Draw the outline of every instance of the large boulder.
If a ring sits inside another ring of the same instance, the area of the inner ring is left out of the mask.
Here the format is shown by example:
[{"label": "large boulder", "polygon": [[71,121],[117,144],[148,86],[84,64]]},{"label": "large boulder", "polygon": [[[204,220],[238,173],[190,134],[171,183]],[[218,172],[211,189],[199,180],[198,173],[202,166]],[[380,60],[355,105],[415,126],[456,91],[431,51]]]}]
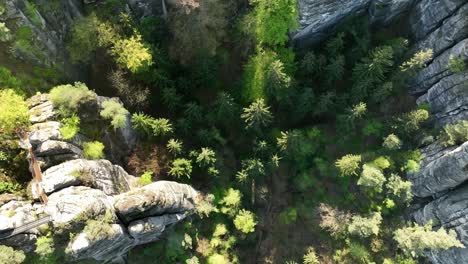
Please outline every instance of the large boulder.
[{"label": "large boulder", "polygon": [[195,211],[195,205],[198,198],[198,192],[196,191],[189,185],[166,181],[159,181],[143,187],[115,196],[114,206],[119,217],[127,223],[139,219],[152,216],[157,216],[167,214],[185,213],[190,214]]},{"label": "large boulder", "polygon": [[129,224],[128,229],[130,236],[134,238],[136,244],[143,244],[158,240],[159,240],[162,235],[167,228],[183,220],[187,217],[187,213],[179,213],[177,214],[166,214],[159,216],[150,217],[139,220],[134,221]]},{"label": "large boulder", "polygon": [[48,169],[43,173],[42,187],[46,193],[51,193],[70,186],[82,184],[86,184],[103,191],[107,195],[114,195],[128,191],[137,185],[136,179],[132,176],[127,174],[119,165],[113,165],[109,160],[96,160],[74,159]]}]

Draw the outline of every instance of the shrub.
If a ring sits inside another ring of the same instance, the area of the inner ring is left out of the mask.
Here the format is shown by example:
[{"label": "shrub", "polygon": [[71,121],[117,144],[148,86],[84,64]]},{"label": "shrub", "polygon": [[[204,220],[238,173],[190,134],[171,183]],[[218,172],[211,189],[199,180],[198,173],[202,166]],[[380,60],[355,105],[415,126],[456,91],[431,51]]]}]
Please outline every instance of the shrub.
[{"label": "shrub", "polygon": [[335,166],[339,169],[340,173],[342,176],[353,175],[357,175],[357,171],[359,168],[361,160],[361,155],[358,155],[348,154],[339,159],[335,162]]},{"label": "shrub", "polygon": [[138,72],[150,66],[153,62],[152,55],[149,49],[145,45],[142,41],[142,36],[138,34],[127,39],[117,40],[119,41],[115,42],[111,52],[116,58],[116,62],[121,66],[129,70],[134,73]]},{"label": "shrub", "polygon": [[402,145],[402,143],[400,139],[395,135],[394,134],[390,134],[384,139],[383,146],[384,147],[387,149],[392,150],[400,149]]},{"label": "shrub", "polygon": [[250,233],[255,231],[255,226],[257,225],[257,221],[255,220],[255,216],[252,212],[242,209],[244,210],[239,211],[234,220],[234,224],[236,228],[237,229],[244,233]]},{"label": "shrub", "polygon": [[411,173],[415,173],[415,172],[419,171],[420,167],[419,163],[418,162],[411,159],[407,161],[404,167],[404,169]]},{"label": "shrub", "polygon": [[140,177],[139,180],[140,185],[144,186],[152,183],[152,180],[153,172],[149,171],[144,172]]},{"label": "shrub", "polygon": [[76,113],[80,105],[90,101],[96,98],[96,94],[92,91],[89,90],[87,86],[83,83],[75,82],[74,86],[69,84],[57,86],[52,89],[49,94],[49,99],[53,104],[59,110],[62,115],[68,116]]},{"label": "shrub", "polygon": [[351,260],[350,264],[351,263],[355,263],[362,264],[372,263],[370,254],[369,252],[363,245],[355,243],[350,243],[348,251],[348,256]]},{"label": "shrub", "polygon": [[413,196],[411,189],[412,183],[409,181],[405,181],[399,176],[395,174],[392,174],[389,179],[386,185],[387,189],[388,189],[389,193],[397,197],[404,203],[410,202],[412,200]]},{"label": "shrub", "polygon": [[7,193],[14,193],[18,192],[21,188],[21,187],[19,184],[6,181],[0,181],[0,194]]},{"label": "shrub", "polygon": [[35,4],[29,1],[25,1],[25,13],[31,22],[33,24],[39,27],[42,27],[42,20],[39,13],[38,12]]},{"label": "shrub", "polygon": [[174,155],[178,155],[182,153],[182,150],[183,146],[182,142],[176,139],[169,139],[168,143],[167,143],[166,147],[170,153]]},{"label": "shrub", "polygon": [[386,169],[390,167],[390,161],[385,157],[381,156],[372,161],[372,164],[381,169]]},{"label": "shrub", "polygon": [[168,173],[171,177],[172,176],[179,178],[184,177],[189,178],[191,177],[192,169],[191,161],[186,159],[180,158],[179,159],[175,159],[172,163],[172,164]]},{"label": "shrub", "polygon": [[216,155],[214,151],[212,149],[208,148],[202,148],[200,152],[197,156],[196,159],[196,163],[200,165],[198,166],[208,166],[213,165],[216,161]]},{"label": "shrub", "polygon": [[141,109],[147,107],[148,103],[148,97],[150,93],[148,88],[145,88],[141,86],[130,82],[125,76],[123,70],[117,70],[111,72],[108,77],[108,78],[112,85],[117,91],[120,98],[126,105],[137,109]]},{"label": "shrub", "polygon": [[96,219],[98,220],[91,219],[86,222],[86,225],[83,230],[86,234],[87,239],[90,241],[98,241],[106,239],[111,239],[114,234],[114,231],[110,222],[104,221],[101,219]]},{"label": "shrub", "polygon": [[244,120],[246,124],[246,128],[260,128],[261,126],[265,126],[272,122],[273,117],[270,111],[270,107],[266,105],[263,99],[259,99],[254,102],[248,107],[243,109],[243,113],[241,116]]},{"label": "shrub", "polygon": [[443,128],[443,132],[441,137],[442,141],[445,146],[451,146],[464,143],[464,142],[468,140],[468,121],[464,120],[460,120],[453,124],[449,124],[447,125]]},{"label": "shrub", "polygon": [[354,105],[352,109],[351,110],[352,116],[355,118],[359,118],[363,116],[364,116],[367,111],[367,107],[366,103],[362,102],[361,102],[358,104]]},{"label": "shrub", "polygon": [[104,149],[105,147],[103,143],[96,141],[92,142],[87,142],[83,144],[83,151],[85,158],[94,160],[96,159],[100,159],[104,158]]},{"label": "shrub", "polygon": [[448,69],[453,73],[459,73],[463,72],[466,68],[466,65],[463,59],[463,58],[458,57],[456,58],[452,55],[451,54],[449,60],[448,65]]},{"label": "shrub", "polygon": [[415,131],[419,129],[421,124],[427,120],[428,120],[429,116],[429,112],[427,110],[423,109],[419,109],[410,112],[405,115],[404,114],[403,120],[404,124],[404,129],[408,131]]},{"label": "shrub", "polygon": [[351,219],[352,215],[349,213],[341,211],[338,209],[326,204],[321,203],[317,209],[320,217],[320,227],[331,233],[332,236],[337,236],[345,231],[346,227]]},{"label": "shrub", "polygon": [[306,264],[320,264],[320,262],[316,253],[315,249],[313,247],[309,247],[307,248],[307,252],[303,257],[303,263]]},{"label": "shrub", "polygon": [[6,42],[11,40],[12,36],[9,29],[8,29],[5,24],[6,23],[0,22],[0,42]]},{"label": "shrub", "polygon": [[16,128],[27,128],[29,125],[29,120],[28,107],[23,97],[15,93],[13,90],[8,89],[6,90],[0,90],[0,130],[7,134],[13,134]]},{"label": "shrub", "polygon": [[406,71],[415,70],[420,69],[426,66],[427,62],[431,61],[432,60],[433,54],[433,50],[431,49],[427,49],[417,53],[409,60],[403,63],[400,67],[401,71],[405,72]]},{"label": "shrub", "polygon": [[381,170],[371,165],[365,164],[363,166],[363,170],[359,179],[357,183],[358,185],[373,188],[378,191],[380,192],[384,183],[386,180]]},{"label": "shrub", "polygon": [[374,235],[378,235],[379,231],[379,227],[382,221],[382,218],[380,212],[375,212],[370,215],[371,216],[366,217],[358,216],[353,216],[349,225],[348,226],[348,231],[350,234],[365,238]]},{"label": "shrub", "polygon": [[23,85],[20,79],[16,78],[11,72],[11,71],[4,67],[0,67],[0,87],[2,87],[2,89],[12,89],[17,93],[21,95],[25,94],[24,93],[23,89]]},{"label": "shrub", "polygon": [[241,200],[242,196],[241,192],[232,188],[229,188],[225,193],[223,198],[219,203],[219,204],[224,206],[221,208],[221,212],[232,216],[236,213],[238,209],[241,204]]},{"label": "shrub", "polygon": [[297,21],[298,15],[297,4],[297,0],[278,0],[273,2],[266,0],[252,0],[251,2],[255,5],[252,29],[255,37],[260,44],[273,45],[281,45],[288,41],[288,33],[293,30],[295,30],[298,25]]},{"label": "shrub", "polygon": [[39,255],[41,259],[41,260],[45,260],[47,261],[53,254],[55,250],[54,245],[54,241],[52,237],[48,236],[42,236],[37,239],[35,253]]},{"label": "shrub", "polygon": [[446,231],[443,227],[436,231],[432,231],[431,223],[426,224],[428,225],[422,226],[416,225],[399,229],[394,232],[394,239],[397,243],[399,248],[406,254],[414,257],[422,255],[426,250],[436,251],[445,250],[453,247],[462,248],[466,247],[457,239],[457,235],[454,230]]},{"label": "shrub", "polygon": [[71,39],[69,43],[67,43],[67,50],[69,51],[72,61],[76,62],[87,61],[90,57],[90,56],[96,49],[98,45],[98,39],[96,36],[96,29],[100,23],[95,15],[90,15],[90,16],[78,19],[73,25],[71,32]]},{"label": "shrub", "polygon": [[112,100],[107,100],[109,101],[104,101],[102,104],[103,109],[100,113],[101,117],[112,120],[111,121],[111,123],[115,130],[116,129],[121,128],[125,128],[127,124],[127,116],[130,112],[128,110],[124,108],[122,104],[116,101]]},{"label": "shrub", "polygon": [[17,264],[22,264],[26,257],[23,251],[15,250],[13,248],[2,245],[0,245],[0,263]]},{"label": "shrub", "polygon": [[227,257],[223,255],[215,253],[216,254],[210,255],[207,259],[207,264],[227,264],[231,263]]},{"label": "shrub", "polygon": [[70,117],[68,117],[61,120],[61,125],[60,129],[59,129],[63,139],[67,140],[72,138],[79,132],[80,128],[80,118],[76,115],[74,114]]},{"label": "shrub", "polygon": [[150,136],[164,136],[173,132],[172,125],[168,119],[162,118],[156,119],[142,113],[134,113],[131,120],[134,128]]}]

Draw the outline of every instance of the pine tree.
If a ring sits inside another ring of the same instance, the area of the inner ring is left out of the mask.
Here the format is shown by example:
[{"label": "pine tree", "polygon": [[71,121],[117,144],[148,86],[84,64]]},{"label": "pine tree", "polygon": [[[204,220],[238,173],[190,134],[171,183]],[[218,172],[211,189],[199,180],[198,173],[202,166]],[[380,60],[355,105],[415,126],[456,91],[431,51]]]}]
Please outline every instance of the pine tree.
[{"label": "pine tree", "polygon": [[258,99],[248,107],[243,109],[243,113],[241,116],[244,120],[246,124],[246,128],[255,128],[257,129],[263,126],[265,126],[272,122],[273,117],[270,111],[270,107],[266,105],[263,99]]}]

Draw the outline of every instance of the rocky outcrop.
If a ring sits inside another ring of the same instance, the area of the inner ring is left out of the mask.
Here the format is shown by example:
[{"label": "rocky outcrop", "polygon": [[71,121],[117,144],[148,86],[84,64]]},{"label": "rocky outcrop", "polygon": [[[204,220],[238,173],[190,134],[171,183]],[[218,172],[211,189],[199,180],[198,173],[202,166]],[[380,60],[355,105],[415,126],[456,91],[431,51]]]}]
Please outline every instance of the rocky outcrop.
[{"label": "rocky outcrop", "polygon": [[378,25],[385,25],[389,24],[409,11],[414,1],[412,0],[354,0],[346,1],[324,0],[298,0],[299,22],[299,28],[292,38],[295,45],[300,48],[304,48],[318,44],[332,34],[337,27],[339,26],[348,18],[367,13],[370,17],[370,23]]},{"label": "rocky outcrop", "polygon": [[[22,226],[45,216],[51,216],[54,234],[66,240],[61,245],[69,262],[90,259],[103,263],[122,261],[127,253],[135,246],[158,240],[168,228],[192,215],[195,211],[199,193],[188,185],[165,181],[156,182],[143,187],[135,176],[130,175],[120,166],[113,163],[107,159],[89,160],[83,158],[83,142],[88,141],[86,136],[78,134],[72,139],[64,140],[60,132],[60,124],[53,106],[48,100],[47,95],[39,95],[29,99],[32,126],[28,138],[21,143],[26,148],[32,147],[33,152],[42,166],[43,171],[41,185],[44,192],[48,194],[48,202],[45,206],[36,200],[25,201],[15,196],[9,195],[0,195],[0,231]],[[78,110],[82,124],[91,123],[98,129],[102,128],[101,134],[107,148],[114,148],[105,155],[108,157],[127,154],[122,150],[131,149],[137,138],[128,118],[128,127],[117,131],[108,130],[109,124],[99,118],[102,102],[116,99],[97,97],[95,101],[89,102]],[[45,234],[39,227],[0,241],[0,243],[29,252],[34,251],[37,238]],[[37,190],[31,185],[32,198],[38,198]]]}]

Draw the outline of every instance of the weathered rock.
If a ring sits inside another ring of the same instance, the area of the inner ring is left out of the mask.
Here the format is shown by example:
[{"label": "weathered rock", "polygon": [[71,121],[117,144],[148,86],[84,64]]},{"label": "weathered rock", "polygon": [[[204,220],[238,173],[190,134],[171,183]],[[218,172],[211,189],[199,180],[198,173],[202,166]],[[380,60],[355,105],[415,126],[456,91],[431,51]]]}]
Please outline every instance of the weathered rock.
[{"label": "weathered rock", "polygon": [[34,151],[37,157],[48,156],[58,155],[63,154],[75,154],[79,156],[83,155],[82,154],[82,150],[78,147],[72,144],[67,142],[51,140],[48,140],[38,145],[36,149]]},{"label": "weathered rock", "polygon": [[120,257],[130,250],[134,246],[134,242],[132,238],[128,236],[124,227],[118,224],[110,224],[112,232],[105,239],[95,240],[90,239],[88,234],[82,232],[76,236],[76,238],[68,244],[67,251],[73,260],[92,259],[104,262],[108,262]]},{"label": "weathered rock", "polygon": [[42,185],[45,192],[50,193],[71,186],[81,184],[88,184],[97,189],[101,190],[107,195],[114,195],[128,191],[137,184],[135,177],[128,175],[119,165],[114,165],[110,162],[106,160],[96,160],[74,159],[48,169],[43,173],[43,178]]},{"label": "weathered rock", "polygon": [[117,196],[116,195],[114,206],[119,217],[124,221],[128,223],[137,219],[141,219],[146,217],[155,216],[166,214],[170,214],[185,213],[190,214],[195,211],[195,204],[198,194],[192,187],[188,185],[165,181],[159,181]]},{"label": "weathered rock", "polygon": [[388,25],[402,15],[409,11],[412,4],[413,4],[414,0],[373,0],[370,5],[369,9],[370,23],[373,24],[384,25]]},{"label": "weathered rock", "polygon": [[[467,167],[468,165],[468,141],[466,143],[456,148],[445,149],[440,153],[438,155],[439,157],[435,159],[428,159],[423,160],[420,170],[413,174],[409,175],[409,180],[413,183],[412,190],[415,196],[422,197],[426,197],[431,196],[458,186],[468,179]],[[424,148],[422,152],[424,155]]]},{"label": "weathered rock", "polygon": [[459,120],[468,120],[468,91],[467,87],[468,83],[468,72],[466,72],[450,75],[442,79],[430,88],[427,92],[417,100],[418,105],[425,103],[430,105],[431,116],[435,118],[437,126],[442,126],[454,123]]},{"label": "weathered rock", "polygon": [[36,220],[34,216],[36,215],[34,206],[30,202],[20,201],[16,201],[14,200],[7,203],[0,207],[0,230],[4,230],[21,226],[29,222]]},{"label": "weathered rock", "polygon": [[346,1],[324,0],[298,0],[299,21],[300,27],[298,31],[294,36],[293,39],[297,46],[304,47],[316,44],[323,40],[333,32],[333,28],[339,24],[346,18],[352,15],[357,15],[365,12],[371,0],[354,0]]},{"label": "weathered rock", "polygon": [[49,196],[49,201],[44,211],[53,218],[53,223],[55,226],[59,226],[85,216],[91,218],[103,215],[109,211],[113,213],[112,203],[107,195],[100,190],[82,186],[73,186],[54,193]]},{"label": "weathered rock", "polygon": [[426,92],[429,88],[438,82],[443,78],[453,74],[448,68],[449,61],[451,56],[460,58],[468,61],[468,39],[464,39],[451,48],[447,50],[437,57],[425,68],[420,71],[412,83],[411,93],[416,94],[422,94]]},{"label": "weathered rock", "polygon": [[423,38],[432,31],[433,31],[446,19],[453,15],[462,5],[467,2],[464,0],[426,0],[422,1],[418,1],[416,5],[409,16],[411,19],[411,25],[413,33],[413,37],[416,39],[421,39]]},{"label": "weathered rock", "polygon": [[33,124],[30,129],[29,139],[31,144],[33,145],[37,145],[48,140],[59,140],[62,138],[61,134],[59,130],[60,126],[60,123],[56,121],[48,121],[48,122]]},{"label": "weathered rock", "polygon": [[29,109],[30,119],[31,123],[39,123],[47,121],[53,118],[56,114],[54,110],[53,105],[50,101],[47,101],[33,107]]},{"label": "weathered rock", "polygon": [[150,217],[135,221],[129,223],[128,229],[130,236],[134,238],[136,244],[143,244],[159,240],[166,228],[172,225],[181,221],[187,217],[187,214],[183,213],[177,214],[165,214],[160,216]]}]

